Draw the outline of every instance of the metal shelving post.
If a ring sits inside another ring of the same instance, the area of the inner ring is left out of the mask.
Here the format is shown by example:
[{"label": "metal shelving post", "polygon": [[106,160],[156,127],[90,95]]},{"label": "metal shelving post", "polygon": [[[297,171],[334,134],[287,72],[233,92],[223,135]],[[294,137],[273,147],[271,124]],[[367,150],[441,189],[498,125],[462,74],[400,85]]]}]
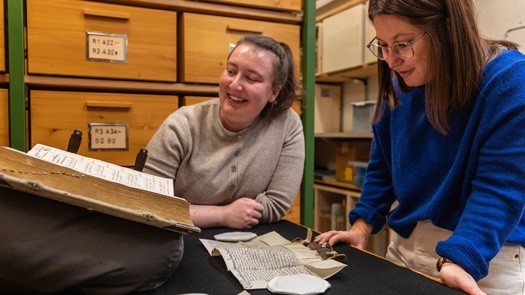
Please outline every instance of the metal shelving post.
[{"label": "metal shelving post", "polygon": [[26,142],[26,123],[24,69],[24,1],[18,0],[7,0],[7,32],[8,54],[9,92],[9,122],[10,146],[21,151],[26,151],[27,147]]},{"label": "metal shelving post", "polygon": [[305,163],[302,187],[301,212],[301,223],[306,226],[313,228],[314,223],[313,220],[314,215],[313,208],[313,185],[314,179],[313,175],[314,169],[314,112],[315,84],[315,47],[316,42],[315,38],[316,14],[316,5],[315,1],[308,0],[304,0],[304,19],[302,35],[303,57],[303,84],[305,96],[302,104],[303,108],[302,116],[305,141]]}]

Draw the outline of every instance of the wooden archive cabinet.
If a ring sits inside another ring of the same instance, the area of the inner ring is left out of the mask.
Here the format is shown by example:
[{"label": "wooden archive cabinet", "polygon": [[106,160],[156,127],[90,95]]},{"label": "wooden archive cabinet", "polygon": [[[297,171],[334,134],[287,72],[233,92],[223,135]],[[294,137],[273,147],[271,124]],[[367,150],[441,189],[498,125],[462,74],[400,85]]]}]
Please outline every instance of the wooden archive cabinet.
[{"label": "wooden archive cabinet", "polygon": [[224,69],[228,53],[239,39],[246,34],[260,34],[270,36],[278,40],[286,42],[290,47],[294,56],[294,60],[298,71],[300,68],[300,26],[263,21],[189,13],[183,13],[181,17],[181,30],[182,34],[181,39],[181,71],[179,74],[182,82],[207,83],[217,83],[220,75]]},{"label": "wooden archive cabinet", "polygon": [[35,74],[105,78],[147,80],[176,82],[176,47],[176,12],[170,11],[78,0],[27,0],[27,46],[28,74]]},{"label": "wooden archive cabinet", "polygon": [[9,146],[9,128],[8,97],[8,90],[6,89],[0,89],[0,146]]},{"label": "wooden archive cabinet", "polygon": [[[31,90],[30,95],[31,112],[30,116],[31,126],[31,142],[53,146],[59,148],[66,149],[71,134],[75,129],[83,132],[83,139],[78,153],[85,156],[92,157],[124,166],[133,166],[137,154],[141,148],[145,148],[150,139],[168,115],[175,111],[178,107],[178,100],[177,96],[140,94],[85,92]],[[95,143],[90,137],[95,135],[93,131],[89,131],[90,127],[95,129],[100,123],[108,125],[109,132],[118,126],[123,124],[122,130],[127,130],[127,135],[104,137],[106,139],[127,137],[128,150],[117,149],[111,151],[111,144],[107,142],[104,146],[108,150],[94,150],[90,149]]]}]

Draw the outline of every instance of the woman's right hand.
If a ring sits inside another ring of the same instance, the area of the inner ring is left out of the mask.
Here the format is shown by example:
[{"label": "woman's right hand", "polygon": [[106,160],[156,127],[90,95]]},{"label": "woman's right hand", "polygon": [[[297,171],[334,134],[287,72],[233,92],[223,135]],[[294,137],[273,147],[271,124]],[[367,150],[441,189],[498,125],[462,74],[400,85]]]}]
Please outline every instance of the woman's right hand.
[{"label": "woman's right hand", "polygon": [[345,231],[330,231],[323,233],[316,237],[315,236],[314,242],[321,244],[328,242],[330,245],[334,245],[339,242],[342,242],[361,249],[365,249],[370,235],[373,229],[371,225],[367,224],[364,220],[359,218],[353,222],[351,230]]},{"label": "woman's right hand", "polygon": [[224,205],[223,219],[223,223],[225,227],[237,229],[247,229],[252,227],[258,224],[261,217],[264,208],[262,204],[259,203],[253,199],[249,198],[239,198],[233,202],[225,206]]},{"label": "woman's right hand", "polygon": [[336,243],[341,242],[354,246],[363,250],[366,246],[367,240],[365,235],[361,232],[356,230],[349,230],[347,231],[330,231],[323,233],[319,235],[314,238],[313,242],[320,244],[323,244],[327,242],[331,245],[335,245]]}]

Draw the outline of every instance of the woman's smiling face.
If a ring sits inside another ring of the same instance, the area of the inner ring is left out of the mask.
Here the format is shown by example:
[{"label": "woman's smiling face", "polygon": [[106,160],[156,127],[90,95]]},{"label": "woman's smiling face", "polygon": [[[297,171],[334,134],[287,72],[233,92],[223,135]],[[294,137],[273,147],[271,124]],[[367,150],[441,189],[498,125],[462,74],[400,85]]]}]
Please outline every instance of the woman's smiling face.
[{"label": "woman's smiling face", "polygon": [[[427,34],[412,44],[414,54],[411,58],[403,59],[396,56],[393,52],[389,52],[386,61],[391,69],[398,73],[404,81],[406,85],[412,87],[421,86],[428,83],[431,79],[428,71],[429,39]],[[392,44],[400,42],[408,42],[413,40],[424,32],[422,29],[411,24],[404,18],[394,15],[379,14],[374,17],[373,22],[376,32],[376,37],[379,44],[386,46],[392,46]]]},{"label": "woman's smiling face", "polygon": [[273,103],[277,97],[280,87],[274,89],[273,85],[275,77],[274,72],[274,66],[277,56],[271,52],[259,48],[249,43],[245,43],[237,46],[231,54],[227,62],[226,68],[221,75],[219,80],[220,116],[221,121],[224,127],[229,130],[235,132],[243,130],[249,127],[255,120],[268,103]]}]

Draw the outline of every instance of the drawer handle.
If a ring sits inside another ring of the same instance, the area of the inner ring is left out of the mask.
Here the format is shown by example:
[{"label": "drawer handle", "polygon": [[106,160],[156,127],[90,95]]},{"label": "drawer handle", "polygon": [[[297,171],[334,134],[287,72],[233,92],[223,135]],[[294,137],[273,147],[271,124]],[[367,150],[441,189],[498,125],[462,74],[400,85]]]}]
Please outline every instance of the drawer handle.
[{"label": "drawer handle", "polygon": [[109,12],[110,11],[103,11],[88,9],[84,9],[83,12],[85,16],[90,16],[103,17],[117,19],[124,20],[128,20],[130,19],[130,15],[129,13],[125,13],[113,11]]},{"label": "drawer handle", "polygon": [[129,102],[120,102],[100,101],[87,101],[86,103],[86,107],[91,108],[106,108],[125,109],[131,109],[133,103]]},{"label": "drawer handle", "polygon": [[238,32],[246,32],[254,34],[261,34],[264,32],[260,30],[250,29],[243,27],[237,27],[233,25],[227,25],[226,27],[227,31]]}]

